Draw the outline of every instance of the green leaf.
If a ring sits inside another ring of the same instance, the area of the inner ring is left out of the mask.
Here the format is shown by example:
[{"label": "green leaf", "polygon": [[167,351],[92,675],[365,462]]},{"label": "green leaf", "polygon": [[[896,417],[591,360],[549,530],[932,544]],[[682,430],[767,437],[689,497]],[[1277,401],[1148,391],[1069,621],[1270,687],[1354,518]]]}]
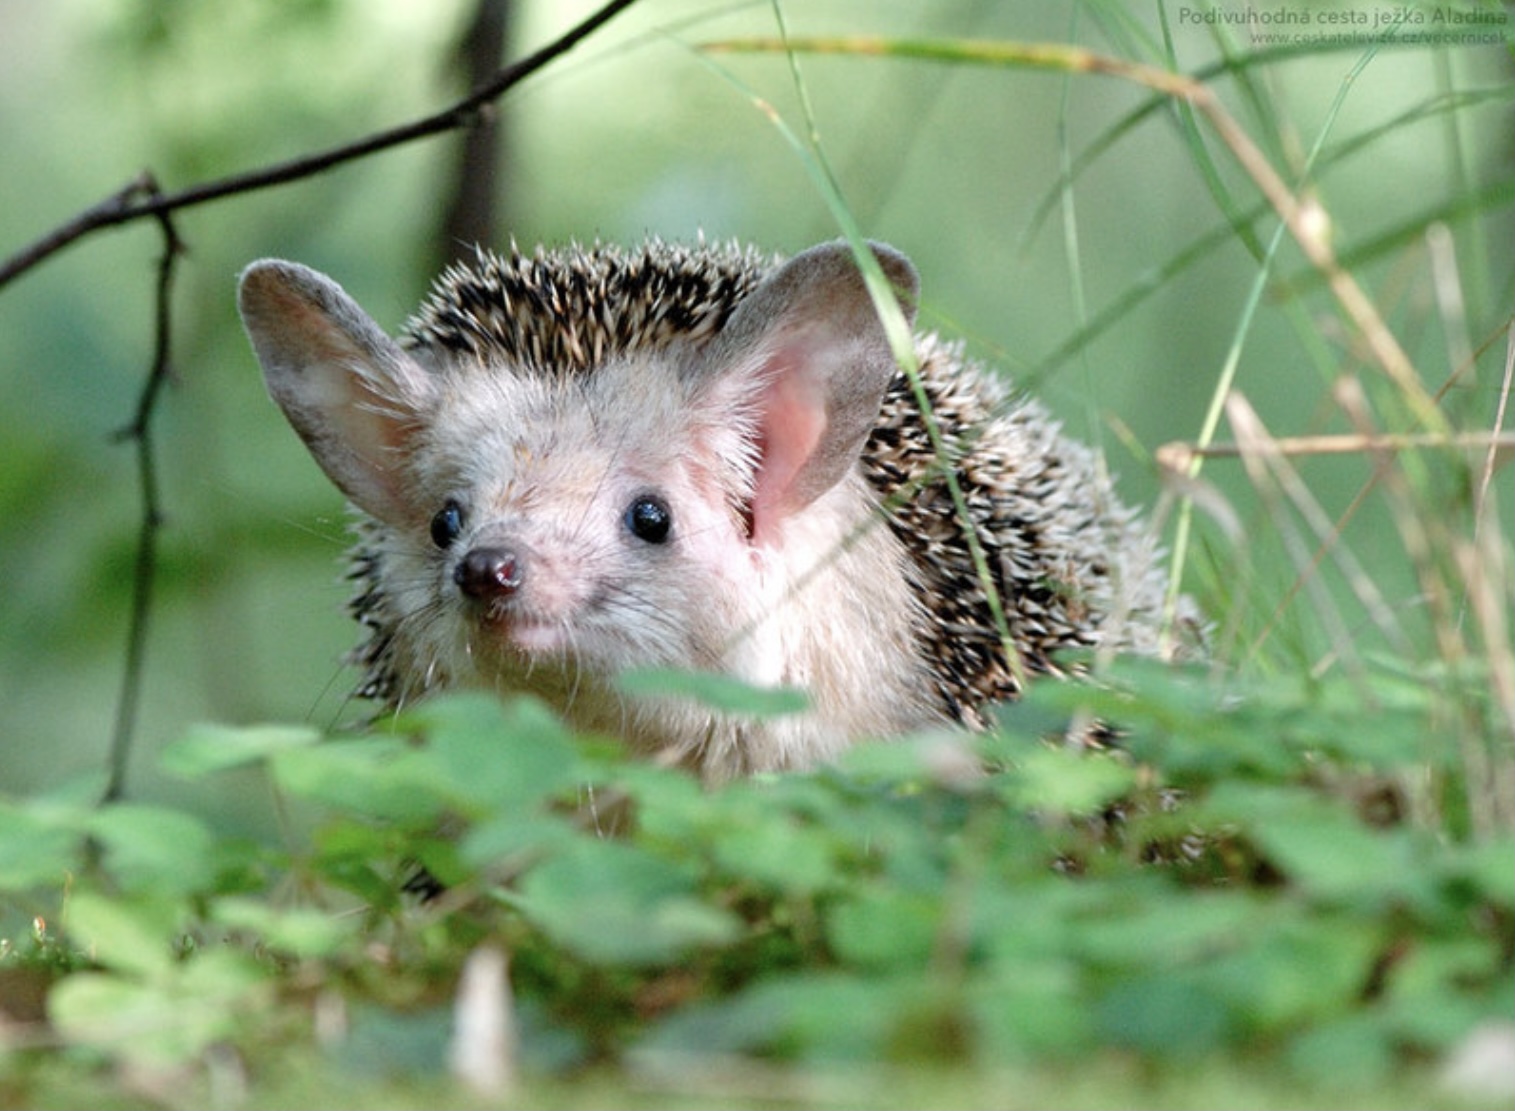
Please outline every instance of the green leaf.
[{"label": "green leaf", "polygon": [[1391,1073],[1395,1065],[1392,1049],[1378,1016],[1371,1012],[1361,1012],[1329,1023],[1311,1026],[1292,1039],[1285,1050],[1285,1059],[1293,1072],[1313,1085],[1329,1090],[1356,1091],[1382,1083]]},{"label": "green leaf", "polygon": [[264,1004],[269,995],[263,974],[249,959],[229,951],[204,952],[147,981],[104,973],[82,972],[66,977],[49,993],[48,1010],[50,1019],[66,1040],[150,1067],[161,1068],[188,1063],[209,1046],[234,1034],[243,1014]]},{"label": "green leaf", "polygon": [[1406,831],[1372,832],[1342,814],[1315,820],[1302,819],[1286,825],[1256,827],[1250,832],[1270,860],[1304,889],[1321,897],[1348,899],[1364,897],[1402,898],[1423,904],[1435,899],[1423,861],[1418,860]]},{"label": "green leaf", "polygon": [[44,886],[60,886],[81,867],[80,852],[88,811],[71,807],[32,804],[0,803],[0,890],[17,891]]},{"label": "green leaf", "polygon": [[812,818],[796,812],[794,793],[786,789],[797,785],[796,777],[738,781],[714,791],[705,790],[688,774],[658,769],[656,789],[652,789],[652,775],[639,774],[627,780],[638,785],[637,826],[647,844],[678,846],[690,854],[706,853],[725,879],[751,881],[765,888],[790,893],[808,893],[826,886],[836,878],[834,859],[842,842],[831,819],[840,818],[833,798],[829,814]]},{"label": "green leaf", "polygon": [[338,916],[329,912],[300,907],[288,908],[274,907],[264,900],[246,897],[228,897],[216,901],[211,912],[211,919],[223,926],[253,933],[273,950],[301,958],[317,958],[331,955],[362,926],[362,920],[353,916]]},{"label": "green leaf", "polygon": [[786,687],[760,688],[722,674],[666,669],[638,669],[622,673],[616,680],[617,687],[627,694],[657,698],[685,698],[730,714],[771,717],[802,712],[809,706],[809,699],[802,690]]},{"label": "green leaf", "polygon": [[930,959],[941,915],[940,901],[892,888],[876,888],[855,893],[834,907],[827,915],[827,941],[841,960],[865,967],[882,970],[923,967]]},{"label": "green leaf", "polygon": [[1069,959],[1043,957],[1025,961],[998,961],[983,974],[973,976],[968,986],[967,1004],[986,1058],[1000,1063],[1020,1059],[1039,1060],[1050,1054],[1067,1055],[1093,1043],[1094,1018],[1081,990],[1081,978],[1079,964]]},{"label": "green leaf", "polygon": [[1124,913],[1125,906],[1111,894],[1111,884],[1070,883],[1043,865],[1038,874],[1013,883],[979,887],[970,894],[970,929],[975,951],[982,952],[987,965],[1019,969],[1058,962],[1082,951],[1081,917]]},{"label": "green leaf", "polygon": [[49,1019],[68,1042],[120,1054],[135,1052],[151,1057],[164,1056],[168,1064],[183,1060],[182,1047],[164,1043],[164,1031],[175,1027],[183,1018],[176,1013],[175,1001],[165,996],[156,985],[101,972],[80,972],[68,977],[54,987],[48,998]]},{"label": "green leaf", "polygon": [[1065,924],[1077,954],[1101,965],[1139,971],[1159,967],[1177,967],[1190,963],[1203,963],[1241,947],[1265,916],[1260,901],[1241,892],[1210,891],[1186,892],[1145,875],[1110,880],[1100,886],[1103,899],[1083,902],[1079,918]]},{"label": "green leaf", "polygon": [[281,750],[272,757],[272,767],[277,785],[289,793],[369,817],[424,824],[438,820],[445,806],[435,771],[415,745],[394,736],[330,742],[316,746]]},{"label": "green leaf", "polygon": [[1189,975],[1167,974],[1156,976],[1135,976],[1117,981],[1096,1004],[1095,1015],[1102,1037],[1115,1045],[1126,1046],[1156,1056],[1192,1060],[1213,1051],[1224,1042],[1230,1023],[1229,1011],[1217,996]]},{"label": "green leaf", "polygon": [[1205,964],[1200,980],[1228,1002],[1256,1036],[1265,1037],[1342,1014],[1356,1003],[1383,948],[1382,929],[1375,923],[1341,914],[1303,912],[1296,902],[1259,914],[1237,949]]},{"label": "green leaf", "polygon": [[686,1055],[766,1052],[807,1058],[854,1059],[879,1056],[914,1008],[922,1003],[921,982],[914,979],[869,978],[846,973],[822,972],[762,981],[726,1000],[689,1008],[660,1023],[639,1047],[639,1053]]},{"label": "green leaf", "polygon": [[566,820],[557,814],[504,812],[477,824],[463,836],[460,846],[462,860],[475,869],[485,869],[491,865],[506,862],[530,862],[540,855],[563,847],[582,835]]},{"label": "green leaf", "polygon": [[185,779],[193,779],[229,769],[262,762],[278,752],[315,745],[322,738],[319,731],[309,727],[285,725],[232,726],[213,724],[200,724],[193,727],[185,737],[165,748],[160,756],[160,765],[166,773]]},{"label": "green leaf", "polygon": [[1435,850],[1429,839],[1407,827],[1377,830],[1363,826],[1341,802],[1305,788],[1227,782],[1215,788],[1203,809],[1223,821],[1237,822],[1274,865],[1302,889],[1314,895],[1335,900],[1390,899],[1406,901],[1423,908],[1437,903],[1437,870],[1431,866]]},{"label": "green leaf", "polygon": [[1396,1031],[1407,1038],[1440,1048],[1465,1035],[1475,1023],[1510,1015],[1512,985],[1505,953],[1506,939],[1459,934],[1448,937],[1421,937],[1403,951],[1403,957],[1388,971],[1385,1010],[1395,1015]]},{"label": "green leaf", "polygon": [[173,900],[140,896],[132,898],[108,897],[89,890],[75,891],[68,903],[65,929],[74,942],[93,959],[109,967],[149,978],[165,974],[175,962],[173,947],[177,936],[182,932],[187,915],[183,905]]},{"label": "green leaf", "polygon": [[399,843],[410,846],[417,840],[396,836],[396,831],[383,826],[347,820],[334,820],[317,829],[313,836],[315,852],[314,867],[324,881],[354,893],[364,902],[375,908],[395,906],[400,898],[393,866]]},{"label": "green leaf", "polygon": [[1488,841],[1453,853],[1449,866],[1467,877],[1481,896],[1511,912],[1515,912],[1515,841],[1508,838]]},{"label": "green leaf", "polygon": [[1038,813],[1076,816],[1096,813],[1127,794],[1136,784],[1136,773],[1129,761],[1112,755],[1093,753],[1062,747],[1036,745],[1027,748],[1009,780],[1010,796],[1017,805]]},{"label": "green leaf", "polygon": [[503,702],[488,695],[466,694],[438,700],[414,711],[404,722],[416,724],[427,738],[421,758],[434,774],[435,782],[458,802],[479,809],[503,811],[534,807],[575,784],[579,777],[578,755],[568,730],[546,706],[534,699],[522,697]]},{"label": "green leaf", "polygon": [[140,804],[119,803],[105,807],[90,817],[89,830],[104,845],[106,863],[117,882],[127,891],[148,890],[160,893],[183,894],[211,887],[217,872],[217,843],[205,824],[186,812],[163,807]]},{"label": "green leaf", "polygon": [[737,935],[738,924],[732,915],[695,899],[691,872],[622,843],[584,839],[567,847],[530,872],[521,882],[518,903],[527,915],[557,941],[588,960],[612,964],[643,964],[672,959],[691,947],[727,942]]},{"label": "green leaf", "polygon": [[769,888],[789,894],[806,894],[827,887],[838,879],[834,850],[835,834],[823,825],[809,825],[789,814],[778,812],[767,816],[767,820],[746,824],[736,820],[717,829],[710,838],[711,857],[725,876],[750,880]]}]

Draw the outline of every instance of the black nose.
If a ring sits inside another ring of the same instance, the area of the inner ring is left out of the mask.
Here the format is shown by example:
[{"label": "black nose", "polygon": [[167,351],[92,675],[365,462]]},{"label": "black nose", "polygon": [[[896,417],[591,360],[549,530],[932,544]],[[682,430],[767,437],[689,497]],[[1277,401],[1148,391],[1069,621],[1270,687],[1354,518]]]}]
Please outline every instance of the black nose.
[{"label": "black nose", "polygon": [[465,595],[479,601],[489,601],[509,597],[520,587],[523,576],[518,557],[508,549],[484,547],[470,550],[456,566],[453,575],[455,582]]}]

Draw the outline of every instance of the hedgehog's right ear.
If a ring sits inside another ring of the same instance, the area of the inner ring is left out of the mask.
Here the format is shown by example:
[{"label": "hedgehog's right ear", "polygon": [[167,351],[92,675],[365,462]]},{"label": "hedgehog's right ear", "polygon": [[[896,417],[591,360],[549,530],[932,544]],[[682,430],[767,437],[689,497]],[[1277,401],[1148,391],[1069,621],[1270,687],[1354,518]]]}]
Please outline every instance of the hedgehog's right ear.
[{"label": "hedgehog's right ear", "polygon": [[[756,461],[749,506],[752,538],[761,545],[782,531],[783,523],[839,483],[854,466],[868,436],[878,421],[883,399],[897,368],[886,332],[847,243],[839,240],[806,250],[779,267],[739,303],[724,328],[688,371],[698,406],[716,428],[740,423]],[[890,247],[874,243],[870,249],[896,293],[908,321],[913,319],[919,278],[907,258]]]},{"label": "hedgehog's right ear", "polygon": [[399,464],[431,403],[434,390],[429,375],[332,280],[300,264],[266,259],[250,265],[241,276],[238,301],[242,319],[264,373],[267,389],[332,482],[357,506],[378,519],[397,525],[411,523],[420,511],[407,500]]}]

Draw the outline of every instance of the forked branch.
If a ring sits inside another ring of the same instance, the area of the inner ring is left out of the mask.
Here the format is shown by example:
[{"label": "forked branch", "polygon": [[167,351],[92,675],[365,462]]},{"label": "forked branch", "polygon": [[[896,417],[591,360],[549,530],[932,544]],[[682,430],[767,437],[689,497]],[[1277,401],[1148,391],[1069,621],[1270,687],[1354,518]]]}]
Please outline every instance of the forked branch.
[{"label": "forked branch", "polygon": [[145,174],[114,194],[82,212],[0,263],[0,288],[58,252],[94,232],[143,219],[153,218],[234,195],[250,193],[311,177],[335,167],[427,137],[465,128],[508,90],[559,57],[637,1],[612,0],[563,35],[529,55],[501,69],[492,79],[453,105],[438,113],[322,151],[168,193],[149,187],[150,176]]},{"label": "forked branch", "polygon": [[0,288],[71,245],[98,231],[149,218],[159,223],[163,244],[156,285],[155,352],[131,421],[117,436],[135,445],[142,507],[136,552],[124,671],[111,740],[103,802],[115,801],[123,795],[143,676],[162,516],[152,427],[159,399],[171,373],[172,294],[177,262],[184,248],[173,222],[173,214],[183,209],[308,178],[338,166],[430,136],[467,128],[509,89],[565,53],[636,1],[611,0],[557,39],[501,70],[463,99],[438,113],[325,150],[172,192],[164,192],[150,172],[144,172],[120,189],[0,262]]}]

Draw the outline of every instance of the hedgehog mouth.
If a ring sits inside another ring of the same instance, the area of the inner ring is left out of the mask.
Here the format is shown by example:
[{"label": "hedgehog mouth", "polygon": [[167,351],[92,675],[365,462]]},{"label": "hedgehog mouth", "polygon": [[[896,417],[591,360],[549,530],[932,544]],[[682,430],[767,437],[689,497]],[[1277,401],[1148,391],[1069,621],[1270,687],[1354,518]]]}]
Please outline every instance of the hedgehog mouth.
[{"label": "hedgehog mouth", "polygon": [[511,621],[506,636],[511,646],[525,655],[533,657],[567,655],[568,638],[566,632],[559,624],[540,620]]},{"label": "hedgehog mouth", "polygon": [[571,633],[562,622],[545,616],[525,612],[509,606],[493,605],[474,615],[478,625],[493,645],[506,653],[528,659],[570,655]]}]

